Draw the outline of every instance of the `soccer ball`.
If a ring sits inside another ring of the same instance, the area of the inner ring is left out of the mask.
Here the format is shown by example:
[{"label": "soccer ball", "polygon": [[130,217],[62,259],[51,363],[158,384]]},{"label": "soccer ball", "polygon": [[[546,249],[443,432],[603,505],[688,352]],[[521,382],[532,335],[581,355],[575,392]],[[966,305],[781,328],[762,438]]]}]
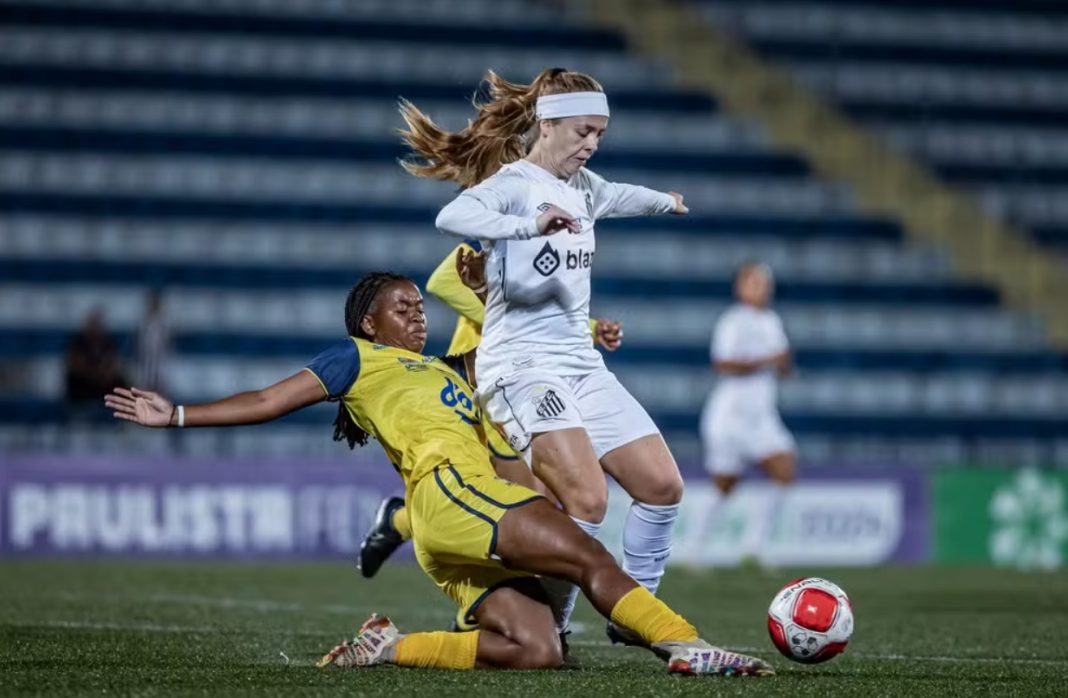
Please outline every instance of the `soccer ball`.
[{"label": "soccer ball", "polygon": [[778,592],[771,602],[768,613],[768,628],[772,641],[781,653],[789,659],[803,663],[818,663],[826,661],[843,652],[853,632],[854,622],[851,604],[845,592],[838,586],[824,579],[811,577],[794,580]]}]

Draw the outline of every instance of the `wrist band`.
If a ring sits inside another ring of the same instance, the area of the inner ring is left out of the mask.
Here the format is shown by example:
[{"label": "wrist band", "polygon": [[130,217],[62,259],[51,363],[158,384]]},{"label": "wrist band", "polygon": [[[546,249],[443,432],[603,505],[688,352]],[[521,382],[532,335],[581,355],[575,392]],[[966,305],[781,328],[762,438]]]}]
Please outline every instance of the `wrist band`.
[{"label": "wrist band", "polygon": [[184,425],[185,420],[184,407],[183,405],[177,405],[177,428],[184,428],[185,424]]},{"label": "wrist band", "polygon": [[479,294],[487,291],[488,286],[489,285],[484,283],[484,284],[477,288],[470,289],[474,292],[474,293]]}]

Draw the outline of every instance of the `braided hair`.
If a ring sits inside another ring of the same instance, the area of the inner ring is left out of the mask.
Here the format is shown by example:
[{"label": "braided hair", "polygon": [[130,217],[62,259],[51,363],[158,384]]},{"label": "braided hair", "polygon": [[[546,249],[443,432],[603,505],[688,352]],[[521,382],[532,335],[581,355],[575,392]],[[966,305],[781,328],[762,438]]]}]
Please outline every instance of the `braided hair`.
[{"label": "braided hair", "polygon": [[[361,326],[363,318],[371,311],[378,293],[384,286],[397,281],[412,281],[407,276],[386,272],[376,272],[365,275],[350,291],[347,297],[345,307],[345,326],[349,336],[365,339],[371,339]],[[347,441],[351,450],[358,445],[363,446],[368,442],[369,434],[356,424],[343,401],[339,401],[337,417],[334,422],[333,441]]]}]

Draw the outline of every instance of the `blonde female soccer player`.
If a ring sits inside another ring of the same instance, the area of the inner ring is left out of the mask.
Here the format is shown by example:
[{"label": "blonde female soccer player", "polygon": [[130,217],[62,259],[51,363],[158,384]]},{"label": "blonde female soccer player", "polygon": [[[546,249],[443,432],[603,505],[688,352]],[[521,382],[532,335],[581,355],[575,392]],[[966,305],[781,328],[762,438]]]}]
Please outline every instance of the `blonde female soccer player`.
[{"label": "blonde female soccer player", "polygon": [[327,400],[340,402],[334,437],[354,446],[376,436],[404,482],[417,558],[421,567],[479,630],[467,633],[424,632],[401,635],[392,621],[372,614],[353,639],[334,648],[320,661],[320,666],[356,667],[385,663],[416,667],[470,669],[475,667],[558,668],[563,656],[551,611],[535,573],[561,577],[580,585],[597,610],[637,633],[668,661],[669,671],[693,674],[769,674],[772,668],[761,660],[715,648],[700,640],[694,627],[622,572],[609,553],[536,492],[496,477],[486,450],[480,411],[460,368],[421,354],[428,332],[419,289],[407,278],[391,274],[365,276],[350,292],[345,305],[346,338],[314,358],[307,368],[269,387],[198,405],[174,405],[155,392],[119,388],[105,399],[117,418],[152,427],[226,426],[267,422],[298,409]]},{"label": "blonde female soccer player", "polygon": [[[590,276],[595,252],[594,222],[600,218],[688,212],[681,195],[607,181],[586,168],[608,126],[608,100],[600,85],[587,75],[558,68],[541,72],[530,84],[511,83],[490,72],[486,76],[491,97],[466,128],[457,133],[446,132],[408,101],[400,108],[408,126],[402,137],[418,157],[404,164],[413,175],[455,182],[466,189],[440,212],[435,223],[446,234],[483,240],[487,248],[486,274],[488,289],[482,339],[476,356],[480,400],[485,410],[582,529],[596,537],[607,509],[606,471],[634,498],[623,529],[624,570],[655,593],[671,550],[671,535],[684,487],[676,463],[652,419],[608,369],[589,341]],[[573,588],[564,602],[566,617],[577,593]],[[609,626],[612,640],[624,639]]]}]

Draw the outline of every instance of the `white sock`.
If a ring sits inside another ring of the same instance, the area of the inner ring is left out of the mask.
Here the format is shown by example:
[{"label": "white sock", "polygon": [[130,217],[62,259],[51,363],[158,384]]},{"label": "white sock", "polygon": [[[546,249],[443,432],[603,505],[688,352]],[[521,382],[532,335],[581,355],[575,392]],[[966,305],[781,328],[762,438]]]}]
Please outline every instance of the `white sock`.
[{"label": "white sock", "polygon": [[[541,583],[549,599],[558,633],[563,633],[568,630],[570,619],[573,612],[579,592],[579,588],[571,582],[556,578],[548,577],[541,577]],[[603,524],[588,522],[571,516],[571,519],[584,531],[592,537],[596,538]]]},{"label": "white sock", "polygon": [[763,554],[778,513],[780,503],[786,488],[783,484],[773,483],[770,490],[760,506],[755,528],[747,538],[745,553],[763,562]]},{"label": "white sock", "polygon": [[672,531],[678,515],[679,504],[667,505],[654,505],[633,501],[624,526],[623,539],[624,558],[623,571],[655,595],[672,549],[671,543]]}]

